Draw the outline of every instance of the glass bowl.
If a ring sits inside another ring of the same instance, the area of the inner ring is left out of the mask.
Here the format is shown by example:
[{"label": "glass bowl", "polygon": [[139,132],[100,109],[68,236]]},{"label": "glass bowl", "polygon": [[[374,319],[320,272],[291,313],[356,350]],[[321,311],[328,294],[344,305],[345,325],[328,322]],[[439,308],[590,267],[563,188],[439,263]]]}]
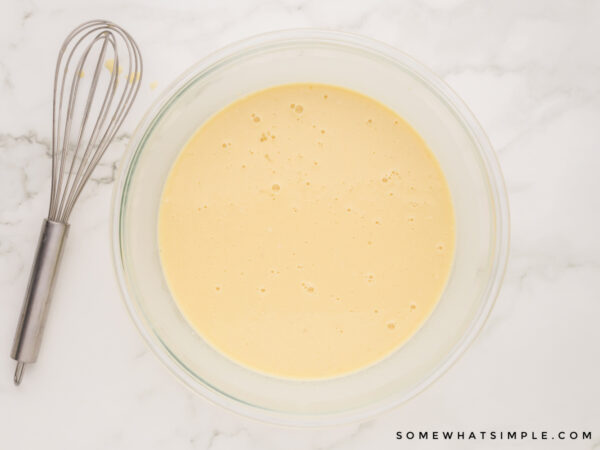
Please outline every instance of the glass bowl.
[{"label": "glass bowl", "polygon": [[[176,377],[195,392],[215,403],[241,414],[270,422],[292,425],[326,425],[364,419],[395,406],[419,393],[443,373],[465,350],[481,329],[496,299],[506,266],[509,243],[509,225],[507,196],[498,163],[489,141],[471,112],[448,86],[420,64],[398,50],[363,37],[343,33],[312,30],[293,30],[260,35],[229,46],[201,60],[167,88],[146,114],[135,131],[123,160],[114,196],[113,221],[114,263],[127,308],[138,329],[152,350]],[[191,327],[181,314],[170,294],[162,270],[158,252],[157,219],[162,189],[173,162],[188,139],[205,120],[228,104],[248,93],[271,86],[295,82],[312,82],[339,85],[361,92],[391,107],[420,133],[436,156],[446,176],[452,195],[456,218],[456,253],[449,280],[437,307],[416,334],[387,358],[369,367],[345,376],[323,380],[290,380],[261,374],[237,364],[212,348]]]}]

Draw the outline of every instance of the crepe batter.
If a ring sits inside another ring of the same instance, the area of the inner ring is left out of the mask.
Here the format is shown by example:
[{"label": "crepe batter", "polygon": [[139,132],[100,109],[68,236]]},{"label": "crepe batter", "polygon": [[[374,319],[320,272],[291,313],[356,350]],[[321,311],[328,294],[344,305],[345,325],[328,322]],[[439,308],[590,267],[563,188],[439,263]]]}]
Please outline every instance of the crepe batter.
[{"label": "crepe batter", "polygon": [[238,363],[264,373],[292,378],[323,378],[344,374],[368,366],[394,351],[412,335],[432,312],[445,286],[453,259],[455,232],[451,197],[442,171],[424,141],[403,119],[379,102],[351,90],[321,84],[292,84],[265,89],[232,103],[201,126],[180,153],[165,184],[159,215],[158,237],[162,264],[172,295],[187,320],[207,342]]}]

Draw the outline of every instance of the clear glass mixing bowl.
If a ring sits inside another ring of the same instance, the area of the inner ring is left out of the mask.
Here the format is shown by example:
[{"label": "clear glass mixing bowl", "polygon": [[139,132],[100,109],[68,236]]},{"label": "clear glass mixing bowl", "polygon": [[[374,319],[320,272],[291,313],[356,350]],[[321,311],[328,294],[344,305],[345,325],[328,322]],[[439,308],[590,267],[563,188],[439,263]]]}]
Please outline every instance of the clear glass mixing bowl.
[{"label": "clear glass mixing bowl", "polygon": [[[492,147],[472,113],[448,86],[420,64],[398,50],[359,36],[314,30],[294,30],[261,35],[227,47],[203,59],[168,87],[143,118],[132,138],[121,165],[121,172],[115,188],[113,227],[114,262],[126,305],[135,324],[152,350],[177,378],[194,391],[215,403],[247,416],[272,422],[296,425],[323,425],[366,418],[397,405],[420,392],[457,360],[482,327],[497,296],[506,266],[509,243],[509,223],[507,198],[500,170]],[[162,189],[171,166],[185,142],[206,119],[226,105],[250,92],[271,86],[293,82],[329,83],[353,89],[379,100],[393,109],[410,123],[426,141],[443,168],[452,194],[456,217],[456,254],[448,284],[433,314],[407,343],[381,362],[350,375],[319,381],[294,381],[260,374],[239,365],[216,351],[197,334],[182,316],[171,296],[162,272],[157,243],[157,218]]]}]

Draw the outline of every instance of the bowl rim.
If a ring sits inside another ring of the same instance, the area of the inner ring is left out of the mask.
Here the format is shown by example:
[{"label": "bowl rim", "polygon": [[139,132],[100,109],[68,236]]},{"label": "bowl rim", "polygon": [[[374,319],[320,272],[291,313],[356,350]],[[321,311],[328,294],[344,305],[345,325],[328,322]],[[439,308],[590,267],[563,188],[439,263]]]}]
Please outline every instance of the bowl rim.
[{"label": "bowl rim", "polygon": [[[123,300],[129,315],[146,344],[157,357],[184,386],[212,403],[239,415],[273,424],[302,427],[329,426],[371,419],[404,403],[427,389],[458,361],[482,330],[497,299],[506,270],[510,245],[510,218],[507,191],[497,156],[485,132],[472,112],[452,88],[422,63],[395,47],[371,38],[353,33],[312,28],[295,28],[261,33],[229,44],[205,56],[191,66],[165,88],[147,109],[134,130],[119,163],[119,168],[113,190],[111,209],[112,218],[111,233],[113,266]],[[330,43],[358,48],[404,64],[446,103],[470,134],[477,145],[490,186],[493,205],[495,235],[493,245],[493,260],[487,285],[481,295],[484,299],[475,316],[459,340],[431,372],[402,396],[374,403],[350,412],[342,412],[308,415],[269,410],[255,405],[251,405],[227,395],[199,382],[179,366],[167,351],[163,350],[159,337],[154,334],[138,309],[128,287],[122,252],[122,206],[131,167],[140,151],[147,130],[179,92],[201,72],[227,58],[248,50],[286,42],[313,42]]]}]

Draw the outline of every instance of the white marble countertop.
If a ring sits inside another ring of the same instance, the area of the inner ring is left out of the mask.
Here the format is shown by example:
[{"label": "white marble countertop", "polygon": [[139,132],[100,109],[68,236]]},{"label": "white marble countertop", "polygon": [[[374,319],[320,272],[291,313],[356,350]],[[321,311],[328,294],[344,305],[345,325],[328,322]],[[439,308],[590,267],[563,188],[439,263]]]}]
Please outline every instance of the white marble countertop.
[{"label": "white marble countertop", "polygon": [[[0,449],[261,449],[393,449],[406,443],[395,440],[395,431],[444,430],[593,431],[592,440],[534,442],[530,441],[411,441],[415,448],[600,448],[600,81],[600,1],[502,1],[450,0],[402,1],[230,0],[210,2],[142,0],[46,1],[2,0],[0,14],[0,357]],[[512,219],[512,251],[507,276],[499,300],[482,334],[459,362],[427,391],[395,410],[367,423],[315,430],[288,429],[257,423],[231,414],[190,393],[172,377],[146,347],[126,313],[112,269],[109,230],[109,207],[118,156],[139,116],[171,79],[209,52],[225,44],[263,31],[306,26],[339,29],[361,33],[397,46],[431,67],[459,93],[479,118],[498,153],[510,195]],[[137,38],[145,57],[146,81],[124,132],[93,176],[71,218],[72,227],[39,361],[29,369],[19,389],[12,384],[14,362],[8,357],[42,217],[47,213],[50,165],[51,88],[56,52],[67,31],[89,18],[108,18],[124,26]],[[160,87],[151,91],[149,81],[157,81]]]}]

